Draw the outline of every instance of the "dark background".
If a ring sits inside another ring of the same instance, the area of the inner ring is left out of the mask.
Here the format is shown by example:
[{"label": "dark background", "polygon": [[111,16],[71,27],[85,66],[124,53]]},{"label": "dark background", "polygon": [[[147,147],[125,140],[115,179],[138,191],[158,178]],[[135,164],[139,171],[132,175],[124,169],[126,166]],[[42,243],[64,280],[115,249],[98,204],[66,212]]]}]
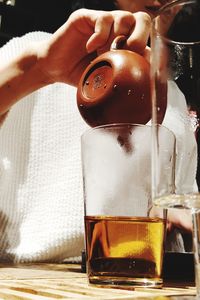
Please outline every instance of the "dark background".
[{"label": "dark background", "polygon": [[53,32],[66,21],[71,11],[71,0],[6,0],[0,0],[0,19],[1,17],[0,26],[0,47],[4,44],[11,38],[16,36],[20,36],[28,32],[37,30],[40,31]]},{"label": "dark background", "polygon": [[117,9],[116,5],[114,0],[0,0],[0,47],[4,44],[11,38],[16,36],[20,36],[26,33],[33,31],[43,31],[52,33],[64,23],[72,12],[80,8],[97,9],[106,10],[110,10]]}]

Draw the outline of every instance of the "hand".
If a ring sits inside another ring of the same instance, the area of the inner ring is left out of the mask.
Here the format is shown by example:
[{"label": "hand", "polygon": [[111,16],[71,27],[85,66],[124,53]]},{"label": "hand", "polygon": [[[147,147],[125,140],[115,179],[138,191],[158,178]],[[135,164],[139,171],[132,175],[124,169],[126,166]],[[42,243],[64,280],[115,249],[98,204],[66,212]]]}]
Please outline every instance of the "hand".
[{"label": "hand", "polygon": [[149,35],[150,24],[151,20],[148,14],[140,12],[134,14],[123,11],[114,11],[110,12],[96,11],[84,9],[80,9],[73,13],[69,18],[66,23],[55,32],[49,40],[44,42],[35,44],[35,48],[38,54],[39,61],[39,65],[44,74],[45,74],[50,78],[52,82],[63,82],[74,85],[78,84],[81,75],[86,67],[97,55],[110,49],[110,45],[115,37],[122,34],[128,36],[125,48],[135,51],[146,56],[148,52],[146,45]]},{"label": "hand", "polygon": [[[193,228],[192,223],[192,216],[190,210],[184,209],[178,209],[172,208],[167,210],[167,229],[169,232],[173,230],[174,228],[178,228],[184,231],[185,232],[192,232]],[[156,206],[152,206],[150,210],[149,211],[149,216],[152,217],[156,217],[163,218],[163,208],[161,207]]]},{"label": "hand", "polygon": [[82,9],[73,13],[64,25],[57,30],[48,40],[31,44],[18,56],[7,63],[1,62],[0,69],[0,121],[3,120],[10,107],[25,96],[38,89],[54,82],[62,82],[77,86],[82,73],[86,67],[97,54],[110,49],[110,45],[115,37],[122,34],[127,36],[127,41],[125,47],[145,55],[147,54],[146,44],[149,36],[149,31],[151,19],[149,15],[145,13],[137,13],[133,14],[123,11],[117,11],[107,12]]},{"label": "hand", "polygon": [[176,209],[170,209],[168,210],[167,227],[168,231],[172,231],[174,227],[176,227],[186,232],[192,232],[193,228],[192,223],[192,216],[190,210],[182,209],[184,210]]}]

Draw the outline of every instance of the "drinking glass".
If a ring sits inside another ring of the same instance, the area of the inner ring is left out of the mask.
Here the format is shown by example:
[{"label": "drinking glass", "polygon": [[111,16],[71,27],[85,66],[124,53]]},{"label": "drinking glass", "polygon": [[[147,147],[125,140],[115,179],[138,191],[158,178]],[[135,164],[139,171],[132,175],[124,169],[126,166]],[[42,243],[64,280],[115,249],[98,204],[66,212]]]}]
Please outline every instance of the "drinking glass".
[{"label": "drinking glass", "polygon": [[[200,22],[200,2],[196,0],[189,0],[185,1],[181,1],[174,1],[161,9],[157,17],[153,19],[151,40],[152,56],[151,66],[153,91],[153,121],[156,137],[156,124],[159,123],[165,124],[175,133],[177,140],[178,157],[176,173],[179,175],[179,183],[176,188],[180,187],[182,193],[184,187],[186,193],[200,190],[200,162],[198,158],[200,151],[199,147],[200,143],[200,133],[199,129],[200,115]],[[187,165],[189,171],[188,174],[181,174],[183,164]],[[154,139],[155,145],[154,153],[156,162],[156,139]],[[188,161],[188,156],[191,161]]]},{"label": "drinking glass", "polygon": [[[152,206],[151,189],[151,126],[134,124],[111,124],[90,129],[83,134],[81,140],[84,195],[85,219],[86,261],[86,266],[89,283],[109,286],[126,286],[161,287],[163,282],[162,275],[162,268],[165,233],[165,221],[163,209],[156,209]],[[175,136],[166,128],[159,125],[158,132],[160,171],[159,195],[174,193]]]},{"label": "drinking glass", "polygon": [[[198,270],[200,267],[200,240],[199,236],[200,224],[200,217],[199,213],[200,205],[200,162],[199,158],[200,152],[200,130],[199,132],[200,116],[200,2],[195,0],[174,1],[162,8],[152,22],[152,31],[151,38],[152,58],[151,62],[153,112],[153,175],[152,188],[154,192],[153,199],[154,204],[162,207],[169,208],[190,209],[192,214],[193,226],[193,240],[195,267],[195,276],[197,288],[197,293],[200,294],[200,278]],[[174,195],[165,195],[158,198],[156,191],[159,186],[159,172],[157,165],[159,160],[157,151],[158,147],[157,130],[157,124],[160,122],[165,125],[175,133],[177,142],[176,155],[175,182],[175,191]],[[181,214],[181,209],[177,214]]]}]

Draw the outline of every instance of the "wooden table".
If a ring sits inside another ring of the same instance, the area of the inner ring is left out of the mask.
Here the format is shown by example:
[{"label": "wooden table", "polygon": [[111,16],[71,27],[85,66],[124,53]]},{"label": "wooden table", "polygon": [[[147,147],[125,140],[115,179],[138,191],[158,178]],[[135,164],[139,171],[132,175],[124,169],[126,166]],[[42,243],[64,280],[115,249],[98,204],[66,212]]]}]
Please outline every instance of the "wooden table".
[{"label": "wooden table", "polygon": [[85,300],[100,299],[145,299],[166,300],[171,298],[166,296],[175,295],[183,295],[178,299],[182,300],[184,295],[195,295],[195,287],[187,283],[188,284],[165,284],[162,289],[146,289],[138,288],[134,290],[127,290],[95,287],[95,286],[88,285],[86,274],[82,273],[80,265],[76,264],[36,264],[14,265],[10,265],[0,264],[0,299],[18,300],[29,299],[33,300],[68,299],[81,299]]}]

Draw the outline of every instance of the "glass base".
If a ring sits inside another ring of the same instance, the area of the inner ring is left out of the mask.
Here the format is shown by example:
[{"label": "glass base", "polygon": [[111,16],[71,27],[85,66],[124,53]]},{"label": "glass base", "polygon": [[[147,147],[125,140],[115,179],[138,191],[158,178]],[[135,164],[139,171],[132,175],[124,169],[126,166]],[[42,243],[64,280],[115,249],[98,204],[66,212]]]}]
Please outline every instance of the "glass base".
[{"label": "glass base", "polygon": [[94,284],[102,287],[103,286],[114,288],[134,289],[137,287],[150,288],[148,287],[155,288],[161,288],[163,284],[163,280],[160,278],[139,278],[121,277],[101,276],[90,276],[89,278],[89,282],[90,284]]}]

